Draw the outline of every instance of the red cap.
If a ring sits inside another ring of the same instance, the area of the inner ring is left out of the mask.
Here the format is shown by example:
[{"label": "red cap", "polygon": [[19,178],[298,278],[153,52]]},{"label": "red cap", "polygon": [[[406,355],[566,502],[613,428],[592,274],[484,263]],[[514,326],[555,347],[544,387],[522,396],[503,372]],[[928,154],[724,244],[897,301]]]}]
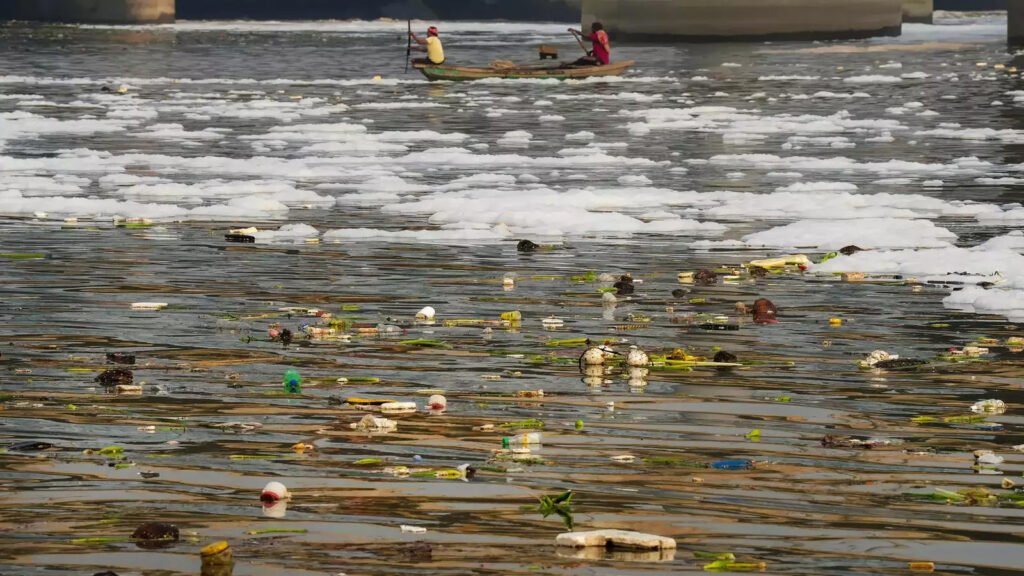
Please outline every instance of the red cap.
[{"label": "red cap", "polygon": [[430,26],[427,31],[428,36],[429,35],[438,35],[438,28],[435,26]]}]

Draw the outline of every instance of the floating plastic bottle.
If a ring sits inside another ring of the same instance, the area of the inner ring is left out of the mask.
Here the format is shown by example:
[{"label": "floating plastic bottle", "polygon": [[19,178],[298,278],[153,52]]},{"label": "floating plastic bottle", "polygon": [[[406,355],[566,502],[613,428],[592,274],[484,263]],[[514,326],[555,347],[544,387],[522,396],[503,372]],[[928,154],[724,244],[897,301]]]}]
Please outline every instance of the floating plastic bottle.
[{"label": "floating plastic bottle", "polygon": [[502,437],[502,447],[506,449],[514,448],[527,447],[541,444],[542,434],[538,432],[530,432],[508,437]]},{"label": "floating plastic bottle", "polygon": [[719,470],[748,470],[753,468],[753,462],[745,459],[736,459],[732,460],[723,460],[712,462],[710,465],[711,468]]},{"label": "floating plastic bottle", "polygon": [[299,373],[293,369],[289,369],[284,373],[282,382],[284,391],[287,393],[296,394],[301,394],[301,389],[302,379]]}]

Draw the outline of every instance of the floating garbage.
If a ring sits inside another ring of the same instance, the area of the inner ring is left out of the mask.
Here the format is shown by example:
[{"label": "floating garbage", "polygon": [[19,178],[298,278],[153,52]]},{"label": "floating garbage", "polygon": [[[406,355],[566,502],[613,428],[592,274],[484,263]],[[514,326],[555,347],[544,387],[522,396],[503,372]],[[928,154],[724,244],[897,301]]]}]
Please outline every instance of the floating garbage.
[{"label": "floating garbage", "polygon": [[554,329],[559,328],[564,326],[564,322],[562,319],[551,316],[541,320],[542,326],[546,329]]},{"label": "floating garbage", "polygon": [[113,387],[119,385],[129,385],[133,383],[133,374],[131,370],[126,368],[114,368],[103,371],[93,379],[102,386],[107,387]]},{"label": "floating garbage", "polygon": [[266,503],[276,502],[282,500],[291,500],[291,495],[285,485],[277,481],[267,483],[261,492],[260,497],[261,502]]},{"label": "floating garbage", "polygon": [[141,395],[143,392],[143,388],[141,385],[127,384],[119,384],[114,387],[114,393],[117,395]]},{"label": "floating garbage", "polygon": [[868,357],[858,362],[861,367],[873,367],[880,362],[885,361],[895,360],[899,358],[899,354],[891,354],[883,350],[875,350],[868,355]]},{"label": "floating garbage", "polygon": [[521,312],[517,311],[509,311],[501,313],[500,318],[503,320],[511,322],[518,322],[522,320],[522,316]]},{"label": "floating garbage", "polygon": [[508,449],[516,447],[528,447],[538,445],[540,445],[542,441],[542,436],[540,432],[530,432],[508,437],[502,437],[502,446],[504,449]]},{"label": "floating garbage", "polygon": [[374,432],[390,432],[396,430],[398,424],[396,421],[367,414],[359,422],[350,424],[351,428],[361,431]]},{"label": "floating garbage", "polygon": [[539,249],[541,246],[529,240],[523,239],[525,240],[520,240],[517,244],[517,251],[522,252],[533,252]]},{"label": "floating garbage", "polygon": [[758,324],[772,324],[777,323],[777,308],[769,299],[759,298],[754,302],[752,314],[754,322]]},{"label": "floating garbage", "polygon": [[637,550],[653,550],[676,549],[676,541],[671,538],[631,531],[605,529],[585,532],[571,532],[559,534],[556,538],[556,545],[570,547],[600,547],[608,549],[615,548]]},{"label": "floating garbage", "polygon": [[447,399],[442,395],[436,394],[432,395],[428,398],[427,405],[430,410],[437,411],[441,411],[447,409]]},{"label": "floating garbage", "polygon": [[301,389],[302,379],[298,372],[293,369],[289,369],[284,374],[282,380],[283,389],[286,393],[293,394],[301,394]]},{"label": "floating garbage", "polygon": [[633,294],[635,290],[634,281],[630,273],[624,273],[613,285],[618,296]]},{"label": "floating garbage", "polygon": [[606,350],[602,347],[590,344],[587,350],[580,356],[580,362],[588,366],[600,365],[604,364],[607,358],[606,355]]},{"label": "floating garbage", "polygon": [[154,311],[161,310],[167,307],[169,303],[163,302],[136,302],[131,304],[131,310],[145,310]]},{"label": "floating garbage", "polygon": [[418,526],[406,525],[400,525],[400,529],[402,533],[410,533],[419,534],[426,533],[427,529],[423,527]]},{"label": "floating garbage", "polygon": [[138,546],[144,548],[155,548],[164,547],[178,541],[180,536],[178,528],[172,524],[160,522],[147,522],[137,527],[130,537],[137,541]]},{"label": "floating garbage", "polygon": [[921,572],[934,572],[935,568],[935,562],[908,562],[908,568],[910,571]]},{"label": "floating garbage", "polygon": [[713,462],[708,465],[712,469],[732,471],[741,470],[748,470],[753,468],[754,466],[752,461],[744,459],[735,459],[731,460],[722,460]]},{"label": "floating garbage", "polygon": [[381,412],[385,414],[402,414],[413,413],[417,411],[417,406],[415,402],[388,402],[380,405]]},{"label": "floating garbage", "polygon": [[231,550],[227,541],[219,541],[202,548],[200,553],[201,557],[201,576],[232,576],[234,566],[234,562]]},{"label": "floating garbage", "polygon": [[810,258],[803,254],[795,254],[791,255],[786,255],[778,257],[750,261],[746,263],[745,267],[757,267],[769,270],[783,268],[787,266],[807,266],[811,264]]},{"label": "floating garbage", "polygon": [[975,464],[983,467],[990,466],[997,466],[1004,462],[1004,458],[995,454],[992,450],[975,450],[974,453]]},{"label": "floating garbage", "polygon": [[9,445],[5,450],[9,452],[37,452],[51,449],[55,446],[48,442],[32,441],[22,441]]},{"label": "floating garbage", "polygon": [[972,412],[980,414],[1001,414],[1005,413],[1007,407],[1004,401],[997,399],[987,399],[975,402],[971,407]]},{"label": "floating garbage", "polygon": [[650,360],[647,354],[634,345],[630,347],[629,353],[627,355],[626,361],[629,366],[636,367],[643,367],[650,364]]},{"label": "floating garbage", "polygon": [[434,320],[436,312],[434,308],[430,306],[426,306],[417,312],[415,316],[416,320],[425,321]]}]

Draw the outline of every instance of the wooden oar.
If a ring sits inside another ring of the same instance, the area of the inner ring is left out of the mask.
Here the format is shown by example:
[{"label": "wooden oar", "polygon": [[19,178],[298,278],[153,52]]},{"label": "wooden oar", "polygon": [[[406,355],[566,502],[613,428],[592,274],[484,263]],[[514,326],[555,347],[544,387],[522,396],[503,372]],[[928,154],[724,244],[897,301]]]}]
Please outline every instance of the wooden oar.
[{"label": "wooden oar", "polygon": [[582,34],[577,32],[576,30],[570,29],[574,37],[577,41],[583,51],[585,55],[589,56],[590,54],[582,40]]},{"label": "wooden oar", "polygon": [[409,62],[411,54],[411,19],[407,21],[407,47],[405,65],[405,73],[408,73]]}]

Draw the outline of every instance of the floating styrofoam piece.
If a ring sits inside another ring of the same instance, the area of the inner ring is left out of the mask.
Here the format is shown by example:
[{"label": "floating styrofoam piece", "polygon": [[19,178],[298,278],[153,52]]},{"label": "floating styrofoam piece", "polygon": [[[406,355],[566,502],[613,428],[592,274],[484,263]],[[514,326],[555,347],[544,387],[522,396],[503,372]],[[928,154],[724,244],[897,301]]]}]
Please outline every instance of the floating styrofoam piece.
[{"label": "floating styrofoam piece", "polygon": [[400,525],[400,530],[401,528],[402,533],[410,533],[419,534],[426,533],[427,529],[423,527],[418,526],[406,525]]},{"label": "floating styrofoam piece", "polygon": [[259,231],[257,227],[250,226],[250,227],[234,229],[230,229],[230,234],[245,235],[251,235],[255,234]]},{"label": "floating styrofoam piece", "polygon": [[971,406],[971,411],[975,413],[983,414],[1003,414],[1006,410],[1006,404],[1002,400],[994,399],[979,400]]},{"label": "floating styrofoam piece", "polygon": [[671,538],[637,532],[611,529],[583,532],[572,532],[559,534],[556,538],[556,545],[571,547],[593,547],[618,548],[640,550],[676,549],[676,541]]},{"label": "floating styrofoam piece", "polygon": [[415,402],[388,402],[380,405],[381,412],[387,414],[394,414],[411,413],[416,411],[417,407]]},{"label": "floating styrofoam piece", "polygon": [[397,430],[397,422],[386,418],[377,417],[369,414],[363,417],[359,422],[350,424],[351,428],[362,431],[379,432],[387,432]]},{"label": "floating styrofoam piece", "polygon": [[434,320],[436,312],[434,308],[430,306],[426,306],[416,313],[415,319],[420,320]]},{"label": "floating styrofoam piece", "polygon": [[987,465],[998,465],[1004,462],[1004,458],[995,454],[992,450],[975,450],[974,455],[976,464]]},{"label": "floating styrofoam piece", "polygon": [[131,310],[161,310],[167,307],[169,303],[161,302],[136,302],[131,304]]},{"label": "floating styrofoam piece", "polygon": [[542,319],[542,324],[544,328],[556,328],[564,326],[564,321],[560,318],[559,318],[553,316]]}]

